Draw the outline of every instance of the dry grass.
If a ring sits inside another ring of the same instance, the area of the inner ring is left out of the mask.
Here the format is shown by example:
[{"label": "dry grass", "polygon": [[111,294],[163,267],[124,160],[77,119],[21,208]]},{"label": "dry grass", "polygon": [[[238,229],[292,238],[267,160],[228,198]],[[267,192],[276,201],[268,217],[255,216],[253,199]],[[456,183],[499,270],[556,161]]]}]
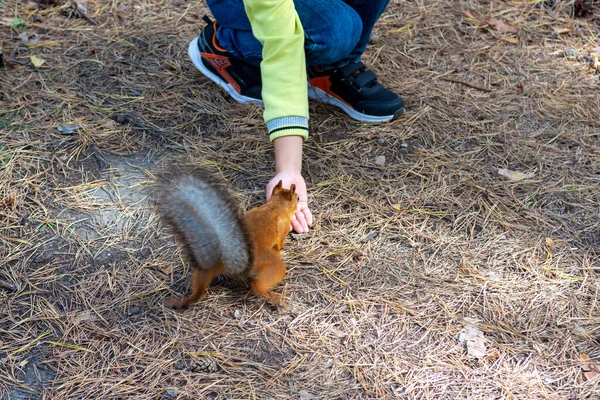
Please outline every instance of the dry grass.
[{"label": "dry grass", "polygon": [[[43,1],[47,6],[4,0],[0,10],[0,44],[5,66],[1,70],[0,197],[0,397],[59,399],[233,398],[598,399],[598,382],[585,380],[579,360],[584,351],[600,365],[600,259],[600,100],[597,67],[589,67],[600,51],[600,4],[591,4],[596,16],[574,20],[571,1],[393,1],[377,26],[365,60],[386,84],[402,94],[408,106],[404,118],[383,126],[359,125],[331,107],[311,104],[311,137],[305,147],[305,169],[311,204],[317,218],[310,239],[289,240],[284,248],[290,271],[282,287],[292,305],[289,311],[274,310],[249,294],[244,283],[220,279],[201,303],[182,313],[163,308],[164,298],[187,291],[188,276],[177,247],[147,207],[143,190],[158,167],[180,162],[209,163],[230,182],[248,207],[262,202],[264,186],[273,173],[272,154],[258,108],[238,105],[196,71],[186,56],[187,42],[200,31],[204,2],[125,1],[85,1],[88,19],[75,15],[70,2]],[[483,359],[470,359],[458,335],[473,323],[485,334],[488,353]],[[512,183],[497,173],[499,168],[536,173],[533,179]],[[502,34],[484,22],[490,16],[511,22],[519,32]],[[56,129],[68,123],[81,127],[68,135]],[[32,54],[47,61],[38,69],[31,65]],[[376,157],[386,155],[385,165],[375,168]],[[10,27],[18,16],[24,25]],[[27,32],[30,44],[17,35]]]}]

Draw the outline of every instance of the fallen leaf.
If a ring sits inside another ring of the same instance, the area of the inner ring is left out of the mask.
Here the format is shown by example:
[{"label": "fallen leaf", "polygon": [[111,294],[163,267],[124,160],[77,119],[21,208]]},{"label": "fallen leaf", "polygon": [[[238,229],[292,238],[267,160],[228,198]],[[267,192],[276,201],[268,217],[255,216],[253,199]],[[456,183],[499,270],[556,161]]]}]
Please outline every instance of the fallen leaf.
[{"label": "fallen leaf", "polygon": [[29,36],[26,32],[22,32],[18,37],[24,42],[26,43],[29,48],[31,48],[36,45],[40,42],[40,39],[36,33],[35,38],[32,39],[31,40]]},{"label": "fallen leaf", "polygon": [[495,18],[491,18],[486,21],[489,25],[493,25],[500,33],[516,33],[517,31],[517,27],[503,20],[502,20]]},{"label": "fallen leaf", "polygon": [[467,353],[468,356],[474,358],[482,358],[486,356],[486,345],[485,347],[483,332],[478,329],[479,328],[471,327],[465,331],[461,333],[459,339],[462,343],[466,343]]},{"label": "fallen leaf", "polygon": [[600,68],[600,57],[595,54],[589,53],[583,56],[583,60],[586,61],[590,68],[593,70]]},{"label": "fallen leaf", "polygon": [[519,40],[517,38],[509,37],[501,37],[500,40],[514,44],[519,44]]},{"label": "fallen leaf", "polygon": [[76,5],[77,9],[82,12],[85,13],[87,13],[87,9],[85,5],[86,4],[80,3],[82,2],[77,2]]},{"label": "fallen leaf", "polygon": [[159,268],[161,272],[168,275],[168,274],[172,274],[174,269],[173,268],[173,267],[165,263],[161,263],[161,265]]},{"label": "fallen leaf", "polygon": [[60,125],[57,127],[58,131],[59,131],[66,134],[71,134],[77,130],[80,129],[80,126],[74,125],[66,125],[62,126]]},{"label": "fallen leaf", "polygon": [[546,244],[548,247],[552,247],[554,244],[553,239],[549,237],[546,237],[545,242],[546,240]]},{"label": "fallen leaf", "polygon": [[28,2],[27,2],[23,8],[23,10],[29,12],[27,13],[32,12],[38,9],[38,5],[36,2],[30,1]]},{"label": "fallen leaf", "polygon": [[524,92],[524,86],[522,82],[519,82],[515,85],[519,92],[522,93]]},{"label": "fallen leaf", "polygon": [[554,27],[553,29],[556,34],[565,34],[571,32],[572,28],[567,26],[564,26],[560,27]]},{"label": "fallen leaf", "polygon": [[477,18],[472,10],[466,10],[464,14],[467,17],[473,19],[477,19]]},{"label": "fallen leaf", "polygon": [[581,353],[580,358],[580,365],[582,369],[584,375],[587,380],[597,379],[600,375],[600,367],[592,363],[590,358],[588,357],[586,353]]},{"label": "fallen leaf", "polygon": [[83,311],[76,316],[75,321],[77,323],[78,323],[95,319],[95,318],[94,314],[90,311]]},{"label": "fallen leaf", "polygon": [[508,178],[513,181],[518,181],[526,179],[530,179],[534,177],[536,175],[532,173],[522,173],[517,171],[513,171],[508,169],[499,169],[498,172],[499,174]]},{"label": "fallen leaf", "polygon": [[501,355],[499,351],[495,349],[490,349],[487,354],[487,358],[490,360],[494,361],[499,359]]},{"label": "fallen leaf", "polygon": [[31,56],[30,59],[32,64],[37,68],[41,67],[45,62],[45,60],[36,56]]}]

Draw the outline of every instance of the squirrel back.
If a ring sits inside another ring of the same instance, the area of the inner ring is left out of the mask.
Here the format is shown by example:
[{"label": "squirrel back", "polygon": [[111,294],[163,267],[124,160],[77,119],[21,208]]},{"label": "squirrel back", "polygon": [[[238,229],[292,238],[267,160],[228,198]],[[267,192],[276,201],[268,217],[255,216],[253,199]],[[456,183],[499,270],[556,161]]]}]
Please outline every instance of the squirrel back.
[{"label": "squirrel back", "polygon": [[220,182],[201,169],[193,169],[163,175],[157,185],[158,193],[155,197],[160,214],[185,246],[194,268],[209,270],[219,265],[227,266],[227,273],[238,274],[247,271],[252,263],[252,252],[248,233],[241,219],[240,207],[233,197]]}]

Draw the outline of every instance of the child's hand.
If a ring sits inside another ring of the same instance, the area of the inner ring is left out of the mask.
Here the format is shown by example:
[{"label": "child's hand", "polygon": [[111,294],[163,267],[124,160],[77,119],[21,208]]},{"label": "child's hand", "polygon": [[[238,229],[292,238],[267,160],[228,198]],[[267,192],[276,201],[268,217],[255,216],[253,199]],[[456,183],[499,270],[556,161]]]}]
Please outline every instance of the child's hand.
[{"label": "child's hand", "polygon": [[293,217],[291,222],[293,230],[297,233],[308,233],[309,228],[312,224],[312,214],[308,206],[307,190],[305,182],[302,176],[298,173],[281,171],[268,183],[266,191],[267,193],[267,201],[269,200],[274,186],[281,180],[283,184],[283,188],[289,189],[292,183],[296,185],[296,193],[299,197],[298,208],[296,213]]}]

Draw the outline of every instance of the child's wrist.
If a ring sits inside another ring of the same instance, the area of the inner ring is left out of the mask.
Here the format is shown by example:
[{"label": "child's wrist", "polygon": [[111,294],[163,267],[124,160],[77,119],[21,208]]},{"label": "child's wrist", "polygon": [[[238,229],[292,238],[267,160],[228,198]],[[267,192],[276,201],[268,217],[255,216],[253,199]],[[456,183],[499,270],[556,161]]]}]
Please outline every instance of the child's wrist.
[{"label": "child's wrist", "polygon": [[298,136],[287,136],[278,138],[274,141],[275,159],[276,173],[283,173],[300,174],[302,165],[302,138]]}]

